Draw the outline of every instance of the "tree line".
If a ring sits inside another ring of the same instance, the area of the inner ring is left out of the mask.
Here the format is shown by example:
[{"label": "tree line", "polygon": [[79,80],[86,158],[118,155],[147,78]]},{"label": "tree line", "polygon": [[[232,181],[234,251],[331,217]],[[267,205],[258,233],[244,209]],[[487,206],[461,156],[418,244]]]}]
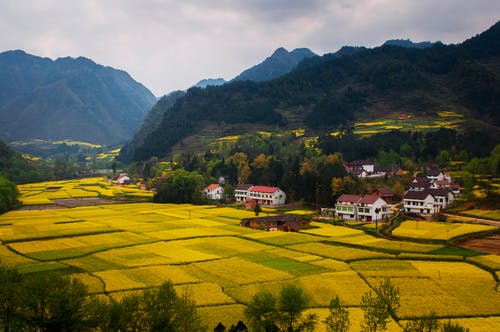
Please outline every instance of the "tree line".
[{"label": "tree line", "polygon": [[[497,146],[499,135],[497,130],[479,130],[475,128],[467,128],[463,131],[443,128],[430,133],[393,131],[364,137],[354,134],[347,127],[344,132],[336,136],[327,135],[321,136],[316,140],[283,133],[266,135],[256,134],[246,134],[239,137],[234,144],[220,144],[203,153],[184,153],[173,156],[169,167],[155,158],[134,164],[128,169],[139,177],[150,178],[154,187],[165,192],[157,195],[157,201],[194,203],[200,199],[199,193],[205,185],[216,182],[222,176],[226,181],[225,190],[229,197],[237,184],[248,183],[280,187],[286,192],[289,201],[301,201],[308,205],[316,207],[328,205],[344,192],[362,194],[369,193],[378,186],[389,186],[399,197],[403,194],[406,186],[415,172],[419,171],[424,174],[429,166],[437,168],[450,169],[453,161],[458,163],[453,166],[455,170],[461,170],[458,179],[465,188],[467,193],[471,193],[474,182],[473,174],[488,174],[492,176],[500,176],[500,145]],[[362,181],[347,172],[343,163],[355,160],[370,160],[382,167],[407,170],[410,175],[401,177],[388,177],[376,180]]]}]

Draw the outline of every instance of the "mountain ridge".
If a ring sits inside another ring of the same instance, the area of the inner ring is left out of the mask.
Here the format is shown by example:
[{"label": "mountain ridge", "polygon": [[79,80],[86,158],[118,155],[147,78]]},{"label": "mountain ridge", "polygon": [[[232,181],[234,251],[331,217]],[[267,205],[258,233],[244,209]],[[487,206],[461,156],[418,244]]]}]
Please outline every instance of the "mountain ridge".
[{"label": "mountain ridge", "polygon": [[[204,130],[208,124],[224,124],[225,128],[240,128],[245,124],[258,124],[270,127],[277,126],[288,130],[290,125],[306,127],[319,134],[329,132],[358,118],[377,114],[387,114],[395,112],[412,113],[422,116],[436,115],[438,110],[450,110],[459,112],[465,116],[499,124],[500,118],[495,106],[500,102],[500,86],[498,68],[488,64],[500,62],[496,37],[500,40],[498,22],[488,30],[458,45],[436,44],[425,49],[405,48],[387,45],[372,49],[360,48],[347,48],[343,56],[328,54],[322,57],[305,59],[296,69],[281,77],[261,83],[246,81],[229,83],[219,87],[210,87],[204,90],[191,89],[171,108],[165,112],[162,122],[155,131],[149,134],[142,146],[137,149],[134,160],[143,160],[152,156],[163,157],[169,154],[173,146],[184,139]],[[492,57],[485,60],[480,55]]]},{"label": "mountain ridge", "polygon": [[81,140],[101,144],[111,144],[126,140],[137,130],[145,113],[156,101],[154,95],[140,83],[135,81],[127,72],[110,67],[97,64],[92,60],[84,57],[65,57],[54,60],[38,57],[19,50],[0,53],[0,126],[0,138],[7,141],[17,140],[44,139],[50,140],[65,139]]}]

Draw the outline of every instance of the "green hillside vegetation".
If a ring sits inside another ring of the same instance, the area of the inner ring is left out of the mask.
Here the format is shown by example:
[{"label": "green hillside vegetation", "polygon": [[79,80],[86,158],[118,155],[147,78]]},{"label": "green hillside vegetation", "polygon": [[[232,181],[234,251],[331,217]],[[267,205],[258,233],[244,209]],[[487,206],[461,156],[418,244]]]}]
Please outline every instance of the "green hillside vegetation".
[{"label": "green hillside vegetation", "polygon": [[121,143],[130,137],[137,130],[146,111],[155,103],[156,99],[150,91],[130,77],[126,72],[99,65],[86,58],[60,58],[54,61],[50,59],[37,57],[21,51],[0,52],[0,139],[6,141],[40,139],[53,140],[70,139],[101,144]]},{"label": "green hillside vegetation", "polygon": [[372,49],[359,49],[343,56],[329,55],[304,60],[294,72],[277,79],[262,83],[236,82],[217,87],[202,89],[194,88],[187,91],[186,96],[173,106],[165,111],[161,125],[144,139],[144,144],[135,151],[134,160],[145,160],[153,156],[164,157],[170,154],[172,147],[189,137],[203,133],[206,127],[215,124],[241,135],[241,128],[249,124],[256,125],[273,130],[277,128],[289,130],[303,128],[315,136],[325,133],[330,133],[359,121],[363,122],[387,117],[393,114],[410,114],[417,118],[439,118],[439,114],[455,113],[464,116],[465,120],[474,119],[495,125],[500,123],[499,113],[495,110],[500,101],[500,82],[498,75],[500,23],[489,30],[458,45],[446,45],[438,44],[425,49],[411,49],[393,46],[384,46]]}]

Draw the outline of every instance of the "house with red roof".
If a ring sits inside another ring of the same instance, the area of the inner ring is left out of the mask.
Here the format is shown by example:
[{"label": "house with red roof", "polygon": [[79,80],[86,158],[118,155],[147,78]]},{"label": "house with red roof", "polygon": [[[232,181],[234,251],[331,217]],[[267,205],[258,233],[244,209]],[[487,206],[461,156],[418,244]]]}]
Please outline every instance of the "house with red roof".
[{"label": "house with red roof", "polygon": [[378,220],[388,219],[390,217],[391,213],[390,207],[384,199],[376,195],[363,195],[365,196],[346,194],[342,194],[337,200],[335,207],[335,215],[340,218],[348,220],[357,220],[370,222]]},{"label": "house with red roof", "polygon": [[248,198],[256,200],[259,205],[272,207],[276,207],[285,204],[286,199],[286,195],[284,191],[277,187],[259,186],[252,186],[248,191]]},{"label": "house with red roof", "polygon": [[220,200],[223,198],[223,194],[224,190],[223,189],[219,184],[215,183],[211,184],[204,189],[203,191],[203,195],[209,199],[214,200]]},{"label": "house with red roof", "polygon": [[244,203],[249,202],[253,202],[262,206],[275,207],[285,204],[286,198],[286,194],[284,191],[277,187],[261,186],[249,184],[239,184],[235,189],[235,197],[236,201]]}]

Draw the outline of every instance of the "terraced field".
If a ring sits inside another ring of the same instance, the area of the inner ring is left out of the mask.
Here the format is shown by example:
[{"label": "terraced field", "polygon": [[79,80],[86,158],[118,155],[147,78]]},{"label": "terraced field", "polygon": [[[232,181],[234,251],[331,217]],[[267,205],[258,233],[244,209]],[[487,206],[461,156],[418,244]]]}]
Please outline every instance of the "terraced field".
[{"label": "terraced field", "polygon": [[[342,304],[350,308],[353,332],[358,330],[362,315],[359,306],[362,295],[386,276],[400,288],[402,306],[398,313],[398,322],[391,322],[390,330],[400,330],[404,320],[423,316],[433,310],[439,317],[457,319],[462,325],[472,327],[474,332],[477,326],[495,326],[500,320],[500,295],[498,281],[500,270],[500,262],[497,255],[473,255],[469,252],[452,252],[443,244],[427,244],[405,241],[391,241],[370,236],[357,229],[314,222],[311,229],[298,233],[268,232],[239,227],[241,218],[254,216],[253,212],[226,207],[141,203],[131,203],[48,210],[19,210],[0,215],[0,257],[3,264],[27,273],[57,270],[83,280],[91,292],[117,299],[130,292],[159,285],[169,279],[179,292],[187,292],[193,296],[206,323],[212,329],[220,320],[226,327],[244,319],[243,310],[255,291],[265,289],[276,291],[282,283],[297,283],[312,296],[312,311],[325,318],[329,301],[338,294]],[[399,231],[407,237],[438,239],[483,230],[453,223],[436,225],[419,222],[417,233],[415,225],[406,221]],[[39,184],[31,187],[40,189],[49,185]]]},{"label": "terraced field", "polygon": [[55,200],[81,199],[84,198],[99,198],[116,199],[133,198],[137,199],[144,198],[152,198],[152,191],[141,190],[138,185],[117,186],[117,183],[105,178],[87,178],[83,179],[60,181],[55,181],[32,184],[19,185],[18,189],[21,195],[19,199],[24,205],[39,205],[54,204]]}]

